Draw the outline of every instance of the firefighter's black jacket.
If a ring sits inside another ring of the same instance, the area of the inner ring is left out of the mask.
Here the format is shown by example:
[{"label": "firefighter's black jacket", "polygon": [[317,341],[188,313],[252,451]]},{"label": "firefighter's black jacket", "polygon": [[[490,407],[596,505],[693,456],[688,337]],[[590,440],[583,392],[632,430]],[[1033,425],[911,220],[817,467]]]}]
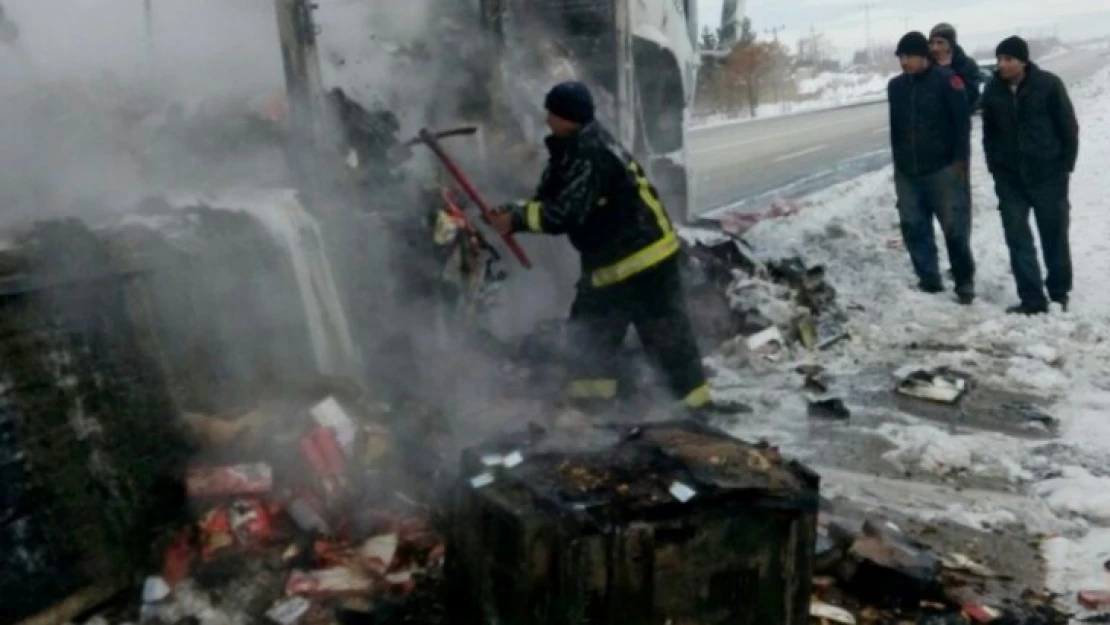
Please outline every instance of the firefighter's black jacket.
[{"label": "firefighter's black jacket", "polygon": [[890,115],[890,135],[894,164],[897,171],[910,176],[928,175],[956,162],[968,162],[970,155],[970,135],[971,127],[970,112],[963,82],[953,70],[931,64],[924,72],[917,74],[905,73],[894,78],[887,84]]},{"label": "firefighter's black jacket", "polygon": [[1005,175],[1028,182],[1044,181],[1072,172],[1075,166],[1079,149],[1079,128],[1076,116],[1065,86],[1057,76],[1030,63],[1024,79],[1014,92],[1006,81],[997,76],[989,83],[983,98],[983,143],[988,166],[994,175]]},{"label": "firefighter's black jacket", "polygon": [[672,257],[679,252],[680,244],[671,221],[656,191],[638,162],[598,122],[592,122],[570,137],[549,136],[546,140],[550,158],[534,197],[513,206],[513,230],[557,235],[566,233],[574,247],[579,251],[586,284],[593,287],[604,287],[621,282]]}]

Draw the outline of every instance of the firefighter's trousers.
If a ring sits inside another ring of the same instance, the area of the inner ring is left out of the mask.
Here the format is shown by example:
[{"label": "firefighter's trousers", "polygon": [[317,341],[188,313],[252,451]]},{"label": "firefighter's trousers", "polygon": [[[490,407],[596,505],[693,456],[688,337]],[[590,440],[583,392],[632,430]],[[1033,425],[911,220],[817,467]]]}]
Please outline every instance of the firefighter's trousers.
[{"label": "firefighter's trousers", "polygon": [[702,408],[711,401],[699,350],[685,304],[677,254],[652,267],[616,284],[602,288],[580,287],[571,310],[567,337],[575,357],[572,379],[568,382],[567,395],[571,400],[611,399],[617,395],[617,357],[629,326],[634,326],[649,357],[668,383],[674,396],[690,408]]}]

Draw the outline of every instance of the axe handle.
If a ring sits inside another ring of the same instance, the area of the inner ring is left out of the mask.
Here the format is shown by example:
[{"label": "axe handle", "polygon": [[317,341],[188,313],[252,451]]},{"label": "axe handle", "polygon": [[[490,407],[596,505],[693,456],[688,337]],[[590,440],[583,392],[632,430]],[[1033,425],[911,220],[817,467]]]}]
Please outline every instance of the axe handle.
[{"label": "axe handle", "polygon": [[[426,129],[422,129],[419,134],[420,140],[428,146],[471,200],[476,204],[487,219],[495,212],[482,197],[468,179],[442,147],[434,133]],[[527,269],[532,269],[532,263],[512,234],[505,234],[500,237],[514,257]]]},{"label": "axe handle", "polygon": [[[467,126],[450,130],[437,132],[432,135],[437,139],[450,138],[450,137],[476,134],[478,128],[474,126]],[[425,142],[423,138],[418,136],[418,137],[405,142],[404,146],[411,146]]]}]

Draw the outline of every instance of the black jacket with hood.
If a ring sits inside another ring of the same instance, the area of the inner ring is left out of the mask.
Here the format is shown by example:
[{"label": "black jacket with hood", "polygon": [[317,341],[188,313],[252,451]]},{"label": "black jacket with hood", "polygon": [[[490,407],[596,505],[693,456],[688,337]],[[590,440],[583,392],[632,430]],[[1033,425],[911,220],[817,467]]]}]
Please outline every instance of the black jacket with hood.
[{"label": "black jacket with hood", "polygon": [[989,169],[995,176],[1005,176],[1029,183],[1041,182],[1071,173],[1074,169],[1079,152],[1079,126],[1073,106],[1063,82],[1055,75],[1029,62],[1025,77],[1015,90],[998,75],[988,85],[982,101],[984,151]]}]

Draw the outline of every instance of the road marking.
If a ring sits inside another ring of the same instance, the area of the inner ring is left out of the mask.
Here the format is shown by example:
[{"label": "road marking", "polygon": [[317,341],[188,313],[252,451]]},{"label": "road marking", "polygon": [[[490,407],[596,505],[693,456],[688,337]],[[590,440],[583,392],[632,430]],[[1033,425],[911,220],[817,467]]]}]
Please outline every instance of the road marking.
[{"label": "road marking", "polygon": [[772,163],[779,163],[817,152],[822,150],[829,146],[827,144],[823,144],[795,152],[778,157],[772,160]]},{"label": "road marking", "polygon": [[727,150],[732,150],[742,146],[757,143],[774,140],[796,135],[809,133],[826,127],[841,125],[840,123],[822,123],[788,131],[777,133],[743,141],[734,142],[724,145],[705,148],[693,151],[697,154]]},{"label": "road marking", "polygon": [[[797,135],[812,133],[826,128],[842,126],[853,121],[872,116],[874,112],[868,107],[859,107],[850,113],[853,119],[848,120],[842,119],[835,121],[824,121],[820,123],[811,124],[798,128],[720,145],[691,150],[691,154],[698,154],[736,149],[746,145],[776,140]],[[843,113],[844,109],[827,109],[816,113]],[[751,121],[737,126],[757,127],[761,122]],[[785,117],[772,117],[761,121],[765,122],[782,121]]]}]

